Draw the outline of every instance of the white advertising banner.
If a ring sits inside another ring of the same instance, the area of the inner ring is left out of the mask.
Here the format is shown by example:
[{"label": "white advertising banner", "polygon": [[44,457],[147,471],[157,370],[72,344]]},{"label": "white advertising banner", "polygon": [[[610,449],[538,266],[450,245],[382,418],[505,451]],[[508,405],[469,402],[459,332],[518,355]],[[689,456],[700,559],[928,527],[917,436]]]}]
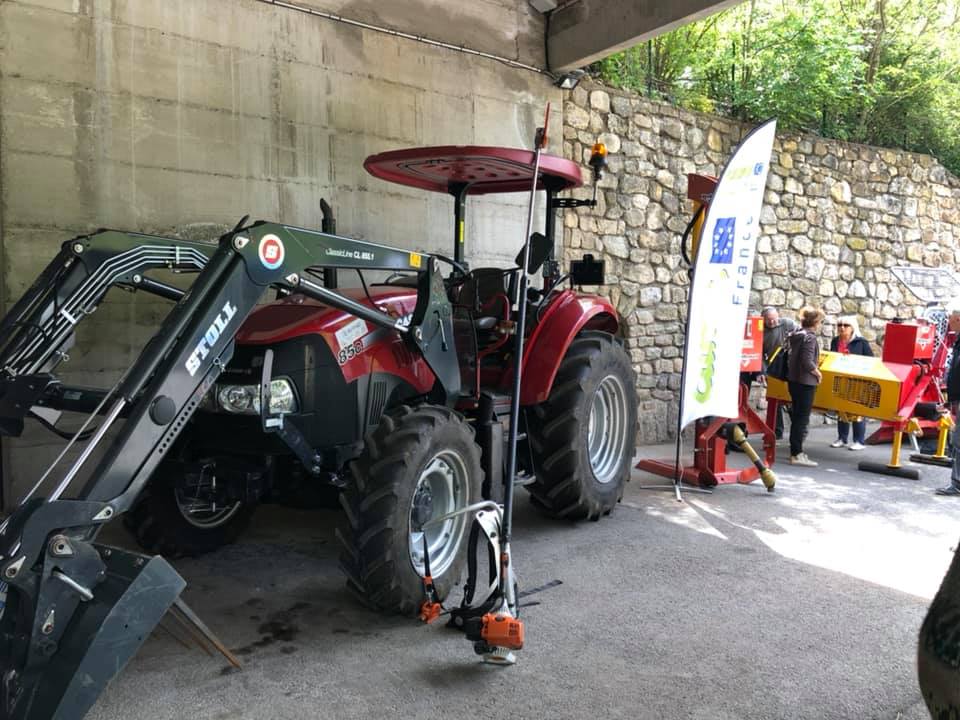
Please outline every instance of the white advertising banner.
[{"label": "white advertising banner", "polygon": [[685,342],[685,363],[680,411],[681,428],[704,416],[736,417],[738,413],[739,371],[743,335],[747,314],[756,246],[760,228],[760,216],[777,122],[770,120],[755,129],[744,138],[724,168],[708,208],[694,265]]}]

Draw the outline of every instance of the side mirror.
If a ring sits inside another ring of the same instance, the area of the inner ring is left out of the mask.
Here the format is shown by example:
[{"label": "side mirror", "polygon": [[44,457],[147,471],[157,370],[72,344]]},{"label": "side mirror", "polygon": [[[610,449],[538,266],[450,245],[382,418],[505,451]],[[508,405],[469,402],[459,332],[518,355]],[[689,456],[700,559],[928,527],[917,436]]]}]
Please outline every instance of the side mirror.
[{"label": "side mirror", "polygon": [[[532,275],[538,271],[549,256],[552,249],[552,243],[542,233],[536,232],[530,236],[529,242],[530,246],[528,272]],[[515,263],[518,267],[522,267],[523,261],[523,248],[515,259]]]}]

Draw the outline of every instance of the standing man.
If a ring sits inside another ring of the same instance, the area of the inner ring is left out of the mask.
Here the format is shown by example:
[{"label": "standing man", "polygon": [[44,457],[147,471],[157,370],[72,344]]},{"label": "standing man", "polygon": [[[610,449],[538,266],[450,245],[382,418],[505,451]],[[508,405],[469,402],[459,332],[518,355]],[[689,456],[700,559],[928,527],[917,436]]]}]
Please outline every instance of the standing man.
[{"label": "standing man", "polygon": [[[956,417],[957,406],[960,401],[960,298],[956,298],[950,305],[950,312],[946,331],[957,334],[953,345],[951,361],[947,373],[946,383],[948,400],[952,414]],[[935,490],[938,495],[960,496],[960,423],[958,423],[952,438],[952,459],[951,482],[949,486]]]},{"label": "standing man", "polygon": [[[776,349],[784,345],[787,336],[798,328],[797,324],[792,320],[780,317],[777,309],[772,306],[765,306],[762,311],[764,325],[763,344],[763,374],[765,375],[770,358]],[[782,439],[784,433],[783,404],[778,402],[774,432],[777,440]]]}]

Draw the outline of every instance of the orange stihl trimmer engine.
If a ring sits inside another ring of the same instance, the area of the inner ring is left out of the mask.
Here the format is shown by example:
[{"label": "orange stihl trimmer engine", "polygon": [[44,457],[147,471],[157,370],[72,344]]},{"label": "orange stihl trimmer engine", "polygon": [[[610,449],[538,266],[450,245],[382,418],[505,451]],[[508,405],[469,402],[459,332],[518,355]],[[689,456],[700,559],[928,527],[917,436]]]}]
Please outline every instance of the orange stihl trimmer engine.
[{"label": "orange stihl trimmer engine", "polygon": [[[463,630],[469,640],[474,641],[474,649],[487,662],[495,664],[513,664],[517,660],[513,651],[522,649],[524,640],[524,626],[518,615],[517,587],[507,547],[500,542],[503,537],[503,507],[491,501],[484,501],[432,520],[423,527],[424,531],[434,524],[441,524],[458,515],[474,514],[468,544],[468,577],[461,606],[446,612],[439,600],[429,572],[429,558],[426,558],[424,584],[425,598],[421,606],[420,619],[427,623],[433,622],[443,614],[450,614],[449,625]],[[486,580],[486,598],[474,605],[474,601],[479,582],[478,553],[481,534],[486,539],[488,576]]]}]

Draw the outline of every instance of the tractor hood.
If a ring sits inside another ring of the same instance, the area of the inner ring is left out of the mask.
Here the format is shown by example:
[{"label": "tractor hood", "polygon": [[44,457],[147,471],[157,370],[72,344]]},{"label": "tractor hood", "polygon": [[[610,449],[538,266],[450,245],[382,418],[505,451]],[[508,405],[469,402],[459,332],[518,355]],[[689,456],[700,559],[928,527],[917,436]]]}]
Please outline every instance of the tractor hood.
[{"label": "tractor hood", "polygon": [[[248,317],[236,335],[237,343],[243,345],[261,345],[278,343],[308,334],[326,335],[335,331],[354,318],[351,314],[298,294],[293,295],[261,306]],[[347,288],[338,290],[339,294],[366,306],[376,308],[395,318],[400,318],[413,312],[418,297],[414,288],[385,286],[370,286],[370,297],[360,288]]]}]

